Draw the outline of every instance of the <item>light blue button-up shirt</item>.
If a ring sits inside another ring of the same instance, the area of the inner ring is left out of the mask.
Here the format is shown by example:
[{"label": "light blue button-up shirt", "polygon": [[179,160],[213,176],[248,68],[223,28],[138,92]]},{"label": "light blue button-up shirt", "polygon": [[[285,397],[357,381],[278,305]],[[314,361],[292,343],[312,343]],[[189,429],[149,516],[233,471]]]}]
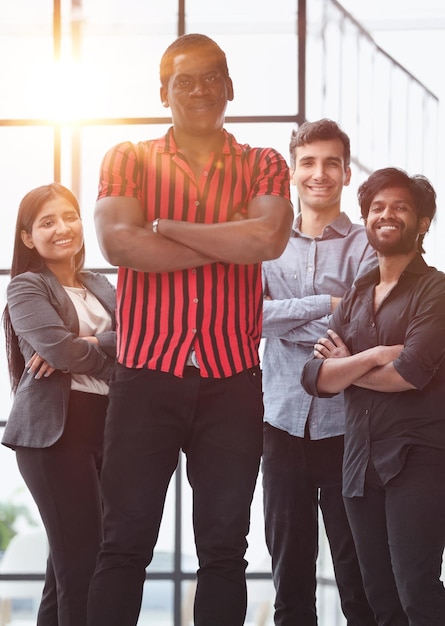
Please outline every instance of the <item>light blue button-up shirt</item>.
[{"label": "light blue button-up shirt", "polygon": [[320,237],[312,238],[300,232],[301,214],[296,218],[292,235],[283,254],[277,259],[262,263],[264,294],[272,299],[264,299],[263,322],[264,351],[262,362],[265,412],[265,421],[295,436],[304,437],[305,427],[308,421],[310,437],[314,439],[323,439],[344,434],[344,408],[343,393],[331,398],[319,398],[308,395],[300,384],[301,369],[309,356],[317,339],[325,334],[331,312],[331,296],[341,297],[352,284],[357,276],[376,264],[376,254],[368,243],[366,232],[363,226],[352,223],[343,211],[334,222],[326,227]]}]

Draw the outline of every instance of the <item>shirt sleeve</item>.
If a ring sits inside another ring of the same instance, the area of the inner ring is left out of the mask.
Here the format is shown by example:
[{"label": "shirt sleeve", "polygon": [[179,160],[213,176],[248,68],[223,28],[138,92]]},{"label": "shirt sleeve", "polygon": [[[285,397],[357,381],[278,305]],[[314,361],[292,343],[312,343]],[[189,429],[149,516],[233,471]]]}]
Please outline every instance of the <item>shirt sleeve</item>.
[{"label": "shirt sleeve", "polygon": [[138,150],[136,145],[130,142],[123,142],[110,149],[105,155],[101,163],[99,183],[98,199],[110,196],[121,196],[135,198],[141,200],[141,170],[138,157]]},{"label": "shirt sleeve", "polygon": [[325,332],[331,311],[331,300],[329,295],[316,295],[300,298],[269,300],[264,300],[263,307],[263,337],[277,337],[296,343],[305,342],[315,335],[319,336]]},{"label": "shirt sleeve", "polygon": [[[312,354],[310,358],[305,363],[302,370],[300,380],[302,386],[309,395],[322,398],[330,398],[339,395],[336,393],[322,393],[318,391],[317,387],[319,372],[325,360],[317,358]],[[341,319],[344,303],[345,302],[341,302],[334,312],[330,319],[329,328],[333,328],[341,337]],[[328,336],[325,329],[321,334],[324,336]]]},{"label": "shirt sleeve", "polygon": [[252,150],[252,156],[255,160],[253,165],[254,173],[253,178],[254,182],[250,196],[253,198],[258,196],[271,195],[280,196],[290,200],[290,177],[289,168],[283,156],[272,148],[264,149]]},{"label": "shirt sleeve", "polygon": [[416,294],[415,311],[409,322],[405,335],[404,348],[399,356],[393,363],[396,370],[404,379],[421,391],[431,380],[445,358],[445,276],[440,272],[434,272]]}]

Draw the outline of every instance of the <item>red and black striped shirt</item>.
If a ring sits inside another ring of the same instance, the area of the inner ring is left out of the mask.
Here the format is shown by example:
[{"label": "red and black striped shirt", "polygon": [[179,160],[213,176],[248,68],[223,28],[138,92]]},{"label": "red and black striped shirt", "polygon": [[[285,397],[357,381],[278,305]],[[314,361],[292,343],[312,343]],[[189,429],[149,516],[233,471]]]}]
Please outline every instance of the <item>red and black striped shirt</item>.
[{"label": "red and black striped shirt", "polygon": [[[202,267],[165,273],[146,273],[120,267],[118,271],[117,295],[118,361],[129,368],[148,368],[182,376],[188,354],[193,344],[204,377],[227,377],[258,364],[258,349],[261,336],[262,310],[262,290],[260,264],[243,265],[215,262]],[[171,128],[163,138],[136,144],[125,142],[111,149],[105,156],[102,164],[99,197],[116,196],[134,197],[140,200],[146,222],[161,218],[206,223],[226,222],[237,212],[246,214],[248,201],[257,196],[274,195],[290,198],[288,165],[281,155],[271,148],[255,148],[237,143],[234,137],[225,131],[225,141],[221,153],[216,155],[202,182],[198,185],[184,156],[178,151]]]}]

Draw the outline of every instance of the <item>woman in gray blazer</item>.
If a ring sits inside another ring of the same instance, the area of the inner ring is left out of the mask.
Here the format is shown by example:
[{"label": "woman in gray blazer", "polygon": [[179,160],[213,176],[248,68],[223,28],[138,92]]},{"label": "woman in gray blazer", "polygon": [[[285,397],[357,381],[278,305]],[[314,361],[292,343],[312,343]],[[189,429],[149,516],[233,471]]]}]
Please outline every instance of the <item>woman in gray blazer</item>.
[{"label": "woman in gray blazer", "polygon": [[7,289],[7,304],[3,316],[13,403],[1,443],[15,450],[19,469],[39,509],[47,534],[50,548],[44,590],[37,618],[37,626],[83,626],[86,622],[86,604],[89,585],[102,535],[102,521],[99,482],[108,387],[114,366],[116,349],[114,288],[104,276],[83,270],[85,254],[79,205],[74,195],[60,184],[54,183],[31,190],[20,203],[17,220],[10,282]]}]

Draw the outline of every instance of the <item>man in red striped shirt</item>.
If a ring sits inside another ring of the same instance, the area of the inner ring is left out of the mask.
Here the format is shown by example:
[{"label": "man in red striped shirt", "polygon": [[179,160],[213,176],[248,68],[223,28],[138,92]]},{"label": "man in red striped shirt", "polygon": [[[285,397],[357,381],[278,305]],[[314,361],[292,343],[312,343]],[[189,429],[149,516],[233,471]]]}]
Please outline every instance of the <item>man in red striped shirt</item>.
[{"label": "man in red striped shirt", "polygon": [[156,544],[167,488],[182,448],[187,458],[187,473],[193,492],[193,521],[199,565],[194,619],[195,626],[242,626],[246,611],[245,553],[251,505],[262,449],[262,393],[258,354],[262,311],[261,261],[279,256],[287,243],[293,218],[287,162],[274,150],[241,145],[223,127],[227,103],[234,97],[225,54],[214,41],[203,35],[184,35],[171,44],[161,59],[161,100],[171,111],[173,125],[163,138],[134,144],[127,142],[110,149],[103,160],[96,214],[97,233],[106,260],[118,267],[118,364],[111,388],[102,479],[105,537],[91,589],[88,624],[92,626],[131,626],[137,623],[145,574]]}]

